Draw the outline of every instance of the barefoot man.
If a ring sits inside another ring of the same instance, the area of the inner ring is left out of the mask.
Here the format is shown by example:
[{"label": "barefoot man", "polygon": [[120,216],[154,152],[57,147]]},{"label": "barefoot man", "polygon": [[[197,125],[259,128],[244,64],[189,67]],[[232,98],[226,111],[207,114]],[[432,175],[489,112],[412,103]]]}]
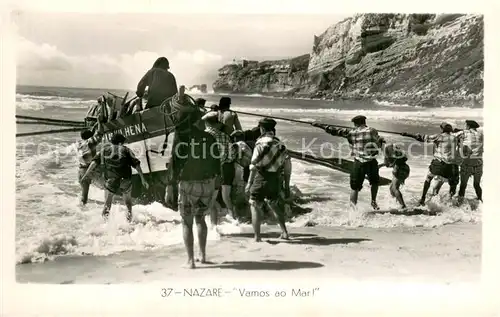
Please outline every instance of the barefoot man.
[{"label": "barefoot man", "polygon": [[403,210],[407,208],[406,207],[402,194],[400,190],[400,186],[404,184],[405,180],[409,177],[410,172],[410,168],[407,163],[406,163],[408,159],[404,151],[394,144],[387,144],[384,149],[384,162],[378,166],[381,167],[393,167],[392,175],[393,174],[392,182],[390,188],[391,197],[395,197],[398,202]]},{"label": "barefoot man", "polygon": [[250,167],[250,176],[246,187],[246,191],[250,197],[250,202],[255,241],[257,242],[261,241],[260,227],[261,223],[261,214],[265,203],[267,202],[278,221],[280,227],[282,231],[281,238],[285,240],[289,238],[285,223],[284,209],[281,197],[282,183],[283,185],[282,171],[285,167],[285,162],[289,158],[286,147],[275,135],[276,120],[265,118],[259,121],[261,136],[257,141],[254,148]]},{"label": "barefoot man", "polygon": [[480,183],[483,172],[483,159],[482,161],[484,139],[483,130],[476,121],[472,120],[465,120],[466,130],[458,131],[455,135],[458,137],[462,147],[464,159],[460,168],[460,186],[458,194],[459,203],[463,202],[468,181],[471,176],[473,177],[473,184],[476,194],[478,200],[482,202],[482,190]]},{"label": "barefoot man", "polygon": [[102,164],[104,168],[105,185],[105,204],[102,213],[104,219],[108,218],[114,195],[122,195],[128,211],[126,217],[130,223],[132,219],[132,198],[131,194],[132,190],[132,167],[136,169],[141,179],[142,184],[146,190],[149,186],[145,179],[140,166],[140,162],[129,148],[124,145],[126,138],[121,134],[117,133],[112,136],[111,143],[104,144],[99,153],[94,158],[87,171],[82,178],[84,182],[86,179],[98,165]]},{"label": "barefoot man", "polygon": [[366,125],[366,116],[359,115],[351,119],[354,125],[354,129],[344,128],[338,128],[334,126],[317,123],[312,123],[313,126],[322,128],[329,134],[335,136],[343,137],[347,139],[351,147],[351,154],[354,158],[354,165],[350,175],[350,181],[351,193],[350,198],[351,204],[355,206],[357,203],[359,191],[362,189],[366,174],[371,186],[371,205],[374,210],[378,210],[379,208],[376,202],[380,178],[379,175],[379,167],[376,159],[381,145],[381,139],[378,134],[378,131]]},{"label": "barefoot man", "polygon": [[102,121],[104,120],[102,116],[99,116],[97,124],[98,128],[95,134],[90,130],[86,129],[81,132],[81,136],[82,140],[78,142],[77,147],[78,152],[79,156],[79,171],[78,173],[82,190],[81,203],[84,207],[87,203],[89,190],[92,180],[92,175],[83,180],[83,176],[86,172],[96,154],[96,147],[101,141],[103,137],[104,125],[103,127]]},{"label": "barefoot man", "polygon": [[219,148],[216,140],[211,134],[200,129],[194,124],[188,121],[175,128],[178,136],[178,142],[172,151],[172,165],[173,179],[178,180],[179,192],[178,205],[180,214],[182,218],[183,232],[183,237],[188,257],[187,268],[195,268],[194,249],[193,222],[196,221],[200,253],[200,263],[206,263],[206,244],[208,231],[205,219],[205,215],[211,212],[213,205],[214,193],[216,189],[216,178],[220,172]]},{"label": "barefoot man", "polygon": [[[450,187],[449,191],[451,197],[455,194],[459,179],[459,168],[457,162],[458,154],[458,137],[452,133],[453,129],[451,124],[443,122],[440,126],[442,133],[430,135],[420,134],[401,133],[402,136],[411,137],[420,142],[432,143],[434,147],[433,159],[430,164],[428,173],[423,187],[421,199],[419,203],[421,206],[425,205],[426,196],[431,184],[432,179],[436,176],[447,179]],[[436,194],[443,183],[440,179],[433,194]]]}]

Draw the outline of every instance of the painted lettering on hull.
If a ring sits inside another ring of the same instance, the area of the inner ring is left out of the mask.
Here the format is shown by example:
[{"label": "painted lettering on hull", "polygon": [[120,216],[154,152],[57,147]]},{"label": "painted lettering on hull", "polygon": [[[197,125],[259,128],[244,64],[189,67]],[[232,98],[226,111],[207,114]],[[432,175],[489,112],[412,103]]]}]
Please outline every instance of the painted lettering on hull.
[{"label": "painted lettering on hull", "polygon": [[138,124],[127,126],[117,130],[115,130],[112,132],[106,133],[103,138],[109,142],[114,134],[119,133],[126,137],[127,138],[131,136],[139,135],[147,131],[146,127],[145,126],[143,122],[142,124]]}]

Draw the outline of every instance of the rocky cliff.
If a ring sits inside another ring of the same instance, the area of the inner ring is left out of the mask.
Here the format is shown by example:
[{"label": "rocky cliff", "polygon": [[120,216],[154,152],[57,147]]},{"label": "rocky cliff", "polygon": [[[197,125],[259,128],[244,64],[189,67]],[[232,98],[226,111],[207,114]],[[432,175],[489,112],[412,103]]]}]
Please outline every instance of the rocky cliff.
[{"label": "rocky cliff", "polygon": [[213,86],[215,92],[276,94],[295,96],[307,96],[315,98],[376,98],[422,106],[479,105],[483,102],[483,71],[484,67],[483,42],[483,17],[479,15],[445,14],[359,14],[344,20],[328,28],[323,34],[314,37],[314,44],[311,53],[288,60],[259,62],[251,61],[244,61],[225,66],[219,70],[219,76]]}]

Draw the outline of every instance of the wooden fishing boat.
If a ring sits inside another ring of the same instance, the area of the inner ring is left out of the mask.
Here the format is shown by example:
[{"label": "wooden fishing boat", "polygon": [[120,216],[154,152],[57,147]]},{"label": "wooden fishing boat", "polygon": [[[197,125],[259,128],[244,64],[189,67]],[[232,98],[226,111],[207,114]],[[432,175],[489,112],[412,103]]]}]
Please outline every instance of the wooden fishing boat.
[{"label": "wooden fishing boat", "polygon": [[[148,203],[155,201],[163,202],[167,183],[167,167],[171,149],[167,145],[169,135],[173,135],[174,127],[191,114],[206,111],[202,108],[197,107],[193,98],[186,93],[183,106],[193,108],[189,111],[185,112],[175,108],[180,105],[174,101],[174,97],[166,100],[161,106],[155,107],[116,117],[120,110],[116,111],[115,107],[121,99],[120,109],[132,106],[132,99],[125,102],[126,96],[122,98],[115,95],[100,97],[98,104],[90,107],[84,120],[86,127],[94,127],[100,114],[104,116],[104,134],[103,141],[110,141],[113,134],[120,133],[126,137],[126,146],[132,150],[141,163],[141,168],[149,186],[149,190],[144,190],[136,170],[132,168],[132,197],[141,202]],[[96,173],[93,184],[100,188],[105,187],[102,170]]]}]

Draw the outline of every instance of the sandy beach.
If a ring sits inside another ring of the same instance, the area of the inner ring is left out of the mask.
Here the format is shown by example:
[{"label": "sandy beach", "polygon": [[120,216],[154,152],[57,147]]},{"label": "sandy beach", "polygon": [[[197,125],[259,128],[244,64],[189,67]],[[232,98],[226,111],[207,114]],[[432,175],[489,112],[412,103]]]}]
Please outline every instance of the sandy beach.
[{"label": "sandy beach", "polygon": [[479,280],[481,273],[481,224],[458,224],[434,228],[389,228],[385,229],[326,227],[290,228],[292,239],[288,241],[279,240],[278,228],[265,232],[262,243],[252,243],[251,234],[243,233],[220,237],[220,241],[209,241],[207,246],[208,258],[213,264],[200,265],[193,271],[182,267],[186,260],[184,246],[176,245],[156,250],[139,252],[129,251],[108,256],[68,256],[44,263],[17,265],[16,272],[18,282],[74,284],[84,283],[101,284],[152,282],[171,277],[182,278],[210,277],[227,279],[239,278],[244,274],[245,278],[280,278],[292,276],[296,278],[333,278],[364,281],[427,282],[437,283],[474,282]]}]

